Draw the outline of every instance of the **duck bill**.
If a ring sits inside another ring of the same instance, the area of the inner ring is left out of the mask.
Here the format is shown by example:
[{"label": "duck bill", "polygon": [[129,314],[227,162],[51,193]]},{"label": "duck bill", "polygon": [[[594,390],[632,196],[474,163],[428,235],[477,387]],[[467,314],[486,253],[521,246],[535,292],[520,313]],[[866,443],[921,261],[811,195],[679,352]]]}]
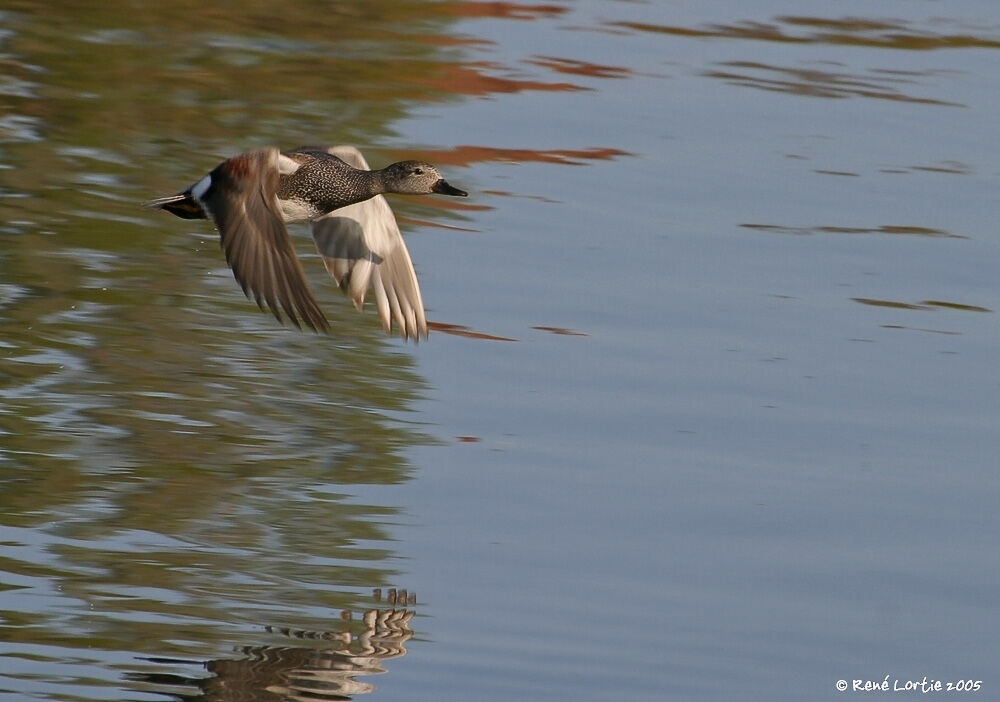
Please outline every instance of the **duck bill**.
[{"label": "duck bill", "polygon": [[460,196],[464,197],[468,195],[468,193],[452,186],[443,179],[439,179],[431,188],[433,192],[446,195],[455,196]]}]

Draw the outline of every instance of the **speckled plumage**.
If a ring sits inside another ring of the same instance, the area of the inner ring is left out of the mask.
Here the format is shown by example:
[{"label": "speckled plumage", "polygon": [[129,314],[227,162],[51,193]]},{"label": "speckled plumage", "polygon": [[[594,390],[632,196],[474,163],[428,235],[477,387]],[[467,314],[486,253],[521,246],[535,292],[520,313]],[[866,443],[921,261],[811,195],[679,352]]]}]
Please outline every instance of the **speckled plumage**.
[{"label": "speckled plumage", "polygon": [[325,151],[311,148],[302,148],[282,153],[300,165],[294,173],[280,175],[277,193],[278,200],[292,200],[308,204],[315,213],[311,219],[348,205],[368,199],[380,193],[375,171],[361,170],[352,167],[339,158]]},{"label": "speckled plumage", "polygon": [[187,219],[210,218],[217,227],[227,260],[244,292],[281,321],[285,316],[298,327],[301,322],[315,331],[329,331],[329,324],[314,299],[284,223],[312,220],[314,238],[330,273],[361,307],[369,284],[374,287],[379,314],[387,331],[395,320],[404,338],[426,337],[427,329],[415,274],[393,214],[380,194],[393,192],[421,194],[434,193],[461,196],[468,194],[448,184],[432,165],[417,161],[398,162],[373,172],[354,147],[333,147],[329,149],[301,148],[281,153],[275,148],[260,149],[231,157],[180,194],[154,200],[147,204]]}]

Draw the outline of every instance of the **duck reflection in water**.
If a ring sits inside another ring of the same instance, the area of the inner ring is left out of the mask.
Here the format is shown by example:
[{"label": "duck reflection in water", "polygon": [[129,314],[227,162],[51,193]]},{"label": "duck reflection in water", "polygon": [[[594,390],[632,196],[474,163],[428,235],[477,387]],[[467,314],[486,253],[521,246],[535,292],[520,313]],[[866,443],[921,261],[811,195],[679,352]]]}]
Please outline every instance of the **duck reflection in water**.
[{"label": "duck reflection in water", "polygon": [[[316,641],[317,645],[259,646],[242,647],[237,650],[243,657],[235,660],[219,659],[206,662],[167,658],[147,658],[143,660],[172,665],[198,664],[211,673],[210,678],[175,674],[141,673],[127,675],[130,680],[153,686],[156,692],[170,696],[181,702],[315,702],[319,700],[344,700],[376,690],[373,684],[355,678],[362,676],[386,673],[382,661],[407,655],[406,643],[413,635],[410,622],[414,615],[415,595],[404,590],[389,589],[383,601],[382,590],[376,589],[373,596],[377,603],[390,605],[366,610],[357,621],[349,610],[341,613],[342,630],[317,632],[267,627],[267,632],[302,641]],[[194,692],[172,691],[167,688],[184,688],[198,690]]]}]

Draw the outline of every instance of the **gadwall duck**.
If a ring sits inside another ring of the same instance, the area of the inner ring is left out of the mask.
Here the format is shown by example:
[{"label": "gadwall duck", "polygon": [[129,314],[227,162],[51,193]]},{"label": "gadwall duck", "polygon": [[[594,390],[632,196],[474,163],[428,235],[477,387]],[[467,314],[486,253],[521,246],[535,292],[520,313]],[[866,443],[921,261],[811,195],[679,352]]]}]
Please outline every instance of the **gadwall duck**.
[{"label": "gadwall duck", "polygon": [[283,152],[275,148],[258,149],[227,159],[196,183],[179,194],[150,201],[148,205],[186,219],[209,218],[218,230],[228,263],[246,295],[283,322],[283,314],[298,328],[300,323],[317,332],[329,332],[329,324],[313,295],[284,224],[311,221],[314,240],[329,273],[361,310],[367,290],[372,287],[380,320],[387,333],[395,321],[403,338],[427,337],[427,325],[415,271],[393,214],[382,193],[441,194],[466,197],[467,193],[448,184],[433,165],[418,161],[403,161],[372,171],[359,151],[350,145],[327,148],[300,148]]}]

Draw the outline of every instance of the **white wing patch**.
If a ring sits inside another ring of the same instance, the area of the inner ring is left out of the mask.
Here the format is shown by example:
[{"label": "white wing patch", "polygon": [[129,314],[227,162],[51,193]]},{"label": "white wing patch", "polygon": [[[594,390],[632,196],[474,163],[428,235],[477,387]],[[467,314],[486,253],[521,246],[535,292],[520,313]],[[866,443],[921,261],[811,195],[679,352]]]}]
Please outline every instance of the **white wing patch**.
[{"label": "white wing patch", "polygon": [[316,208],[312,205],[304,201],[292,199],[283,200],[279,199],[277,200],[283,218],[286,223],[290,223],[308,221],[316,217],[317,213]]},{"label": "white wing patch", "polygon": [[203,204],[203,199],[205,194],[211,186],[211,174],[205,176],[194,185],[191,188],[191,195],[199,204]]},{"label": "white wing patch", "polygon": [[290,175],[295,173],[299,168],[301,164],[290,157],[284,155],[279,152],[277,159],[277,166],[280,174],[285,175]]}]

